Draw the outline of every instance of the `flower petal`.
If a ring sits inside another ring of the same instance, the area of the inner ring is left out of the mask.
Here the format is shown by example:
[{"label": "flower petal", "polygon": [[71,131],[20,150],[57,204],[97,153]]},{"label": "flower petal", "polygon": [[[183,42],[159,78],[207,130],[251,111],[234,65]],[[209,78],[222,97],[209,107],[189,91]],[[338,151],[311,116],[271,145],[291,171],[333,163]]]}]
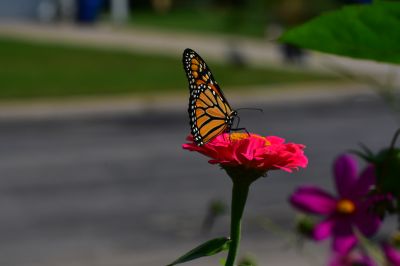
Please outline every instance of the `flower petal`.
[{"label": "flower petal", "polygon": [[293,193],[289,199],[292,205],[301,210],[309,213],[318,214],[330,214],[335,211],[336,205],[336,199],[332,196],[326,192],[317,187],[311,186],[305,186],[299,188]]},{"label": "flower petal", "polygon": [[400,251],[396,249],[388,244],[383,244],[383,250],[385,254],[387,260],[389,264],[389,265],[398,266],[400,265]]},{"label": "flower petal", "polygon": [[288,143],[280,143],[285,140],[276,137],[267,137],[267,140],[271,143],[263,148],[258,149],[255,155],[258,158],[263,158],[263,162],[261,167],[267,170],[272,170],[279,169],[291,172],[291,169],[298,169],[299,166],[304,168],[307,166],[308,160],[304,154],[304,150],[305,146],[300,144]]},{"label": "flower petal", "polygon": [[348,252],[356,245],[357,241],[358,241],[356,236],[354,235],[351,222],[346,219],[347,220],[336,220],[335,226],[333,232],[334,237],[333,242],[333,246],[332,247],[334,251],[338,252],[343,254]]},{"label": "flower petal", "polygon": [[363,196],[367,194],[370,190],[372,185],[373,186],[376,182],[376,176],[375,167],[372,165],[368,165],[361,174],[357,182],[356,187],[354,190],[357,196]]},{"label": "flower petal", "polygon": [[329,219],[324,220],[314,227],[313,234],[313,239],[319,241],[328,238],[332,233],[333,228],[335,223],[333,219],[327,218]]},{"label": "flower petal", "polygon": [[266,138],[271,144],[272,145],[279,145],[284,144],[285,140],[285,139],[275,136],[267,136]]},{"label": "flower petal", "polygon": [[333,250],[339,253],[343,253],[342,254],[349,252],[357,243],[357,239],[355,235],[344,235],[342,236],[335,236],[333,242]]},{"label": "flower petal", "polygon": [[250,161],[253,160],[256,151],[260,148],[264,147],[266,142],[265,138],[260,138],[252,137],[254,138],[243,139],[243,140],[239,142],[238,141],[239,145],[237,148],[237,152],[241,161],[241,162],[245,163]]},{"label": "flower petal", "polygon": [[371,206],[366,202],[363,202],[363,204],[359,204],[357,212],[354,218],[354,223],[361,232],[366,236],[371,236],[377,232],[381,224],[381,220],[380,217],[371,210]]},{"label": "flower petal", "polygon": [[353,188],[356,182],[357,178],[357,169],[358,169],[356,160],[351,156],[347,154],[339,156],[336,160],[334,164],[334,171],[336,187],[338,192],[340,196],[345,197],[349,197],[353,192]]},{"label": "flower petal", "polygon": [[201,153],[207,156],[212,157],[216,156],[218,153],[213,147],[212,145],[208,144],[202,146],[198,146],[193,140],[193,136],[191,135],[190,135],[186,138],[189,142],[182,145],[182,148],[185,149],[192,151],[196,151]]},{"label": "flower petal", "polygon": [[367,254],[356,252],[351,252],[346,254],[338,253],[334,253],[333,256],[330,261],[329,266],[353,266],[357,265],[362,266],[377,266],[374,262]]}]

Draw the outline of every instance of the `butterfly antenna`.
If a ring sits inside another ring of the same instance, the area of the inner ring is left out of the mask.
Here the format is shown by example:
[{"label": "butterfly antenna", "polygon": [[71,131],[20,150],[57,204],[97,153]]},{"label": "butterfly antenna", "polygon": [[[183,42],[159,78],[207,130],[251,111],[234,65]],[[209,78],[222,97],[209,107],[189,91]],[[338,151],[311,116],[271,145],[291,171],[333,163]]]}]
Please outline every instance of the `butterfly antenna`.
[{"label": "butterfly antenna", "polygon": [[239,108],[234,111],[245,110],[253,110],[263,112],[263,109],[261,108]]}]

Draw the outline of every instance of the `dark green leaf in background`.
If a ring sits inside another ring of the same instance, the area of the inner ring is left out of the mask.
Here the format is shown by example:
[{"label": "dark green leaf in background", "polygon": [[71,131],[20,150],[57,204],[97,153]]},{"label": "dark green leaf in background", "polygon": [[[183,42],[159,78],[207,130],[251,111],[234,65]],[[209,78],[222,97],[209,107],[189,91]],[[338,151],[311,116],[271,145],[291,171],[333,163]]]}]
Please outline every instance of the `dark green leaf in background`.
[{"label": "dark green leaf in background", "polygon": [[398,64],[400,63],[400,2],[377,1],[373,4],[369,5],[356,5],[346,6],[342,9],[324,14],[300,26],[294,28],[286,32],[280,39],[283,42],[293,44],[304,48],[332,54]]},{"label": "dark green leaf in background", "polygon": [[210,240],[193,249],[173,262],[173,263],[166,265],[168,266],[172,266],[181,263],[196,259],[201,257],[213,255],[225,250],[229,249],[229,245],[231,241],[229,238],[225,237],[220,237],[222,238],[218,238]]}]

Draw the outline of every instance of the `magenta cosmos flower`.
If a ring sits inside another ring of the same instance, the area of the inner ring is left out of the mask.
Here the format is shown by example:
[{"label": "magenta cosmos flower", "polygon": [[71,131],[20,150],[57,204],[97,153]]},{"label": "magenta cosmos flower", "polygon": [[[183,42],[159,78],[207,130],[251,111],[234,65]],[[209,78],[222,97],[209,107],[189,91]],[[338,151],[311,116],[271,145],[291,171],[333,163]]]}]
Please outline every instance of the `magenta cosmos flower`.
[{"label": "magenta cosmos flower", "polygon": [[397,249],[391,245],[387,244],[383,244],[383,249],[387,262],[388,265],[393,266],[400,266],[400,250]]},{"label": "magenta cosmos flower", "polygon": [[304,154],[304,145],[292,143],[285,143],[284,139],[273,136],[264,137],[256,134],[238,133],[225,133],[218,136],[203,146],[199,146],[194,143],[191,135],[187,139],[191,143],[184,144],[183,148],[192,151],[197,151],[211,158],[208,163],[215,164],[219,164],[229,173],[228,169],[242,170],[247,171],[251,170],[260,176],[265,175],[268,170],[273,170],[280,169],[289,172],[300,167],[306,167],[308,162],[307,158]]},{"label": "magenta cosmos flower", "polygon": [[371,188],[375,183],[375,169],[371,166],[367,167],[358,177],[357,168],[357,163],[350,155],[342,155],[336,161],[334,165],[334,175],[338,196],[334,196],[317,187],[311,186],[306,186],[298,188],[292,195],[290,199],[291,204],[297,208],[308,213],[313,214],[322,215],[327,217],[314,227],[313,234],[313,238],[318,241],[333,236],[333,250],[340,253],[347,253],[357,242],[357,238],[352,229],[356,228],[366,236],[371,236],[377,231],[381,222],[379,216],[371,211],[371,202],[367,199],[367,195]]},{"label": "magenta cosmos flower", "polygon": [[328,265],[331,266],[377,266],[377,265],[367,254],[359,252],[350,252],[345,254],[341,253],[335,253]]}]

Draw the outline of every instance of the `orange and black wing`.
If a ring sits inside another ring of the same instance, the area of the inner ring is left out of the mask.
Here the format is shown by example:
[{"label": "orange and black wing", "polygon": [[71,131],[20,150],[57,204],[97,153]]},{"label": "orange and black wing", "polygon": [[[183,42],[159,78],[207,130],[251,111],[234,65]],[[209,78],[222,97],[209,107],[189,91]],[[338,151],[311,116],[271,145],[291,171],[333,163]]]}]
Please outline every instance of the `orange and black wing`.
[{"label": "orange and black wing", "polygon": [[188,112],[189,112],[191,131],[195,142],[200,146],[222,133],[230,130],[232,122],[233,111],[223,94],[213,76],[210,70],[202,58],[197,53],[190,49],[185,49],[183,56],[183,63],[189,83],[190,95]]}]

